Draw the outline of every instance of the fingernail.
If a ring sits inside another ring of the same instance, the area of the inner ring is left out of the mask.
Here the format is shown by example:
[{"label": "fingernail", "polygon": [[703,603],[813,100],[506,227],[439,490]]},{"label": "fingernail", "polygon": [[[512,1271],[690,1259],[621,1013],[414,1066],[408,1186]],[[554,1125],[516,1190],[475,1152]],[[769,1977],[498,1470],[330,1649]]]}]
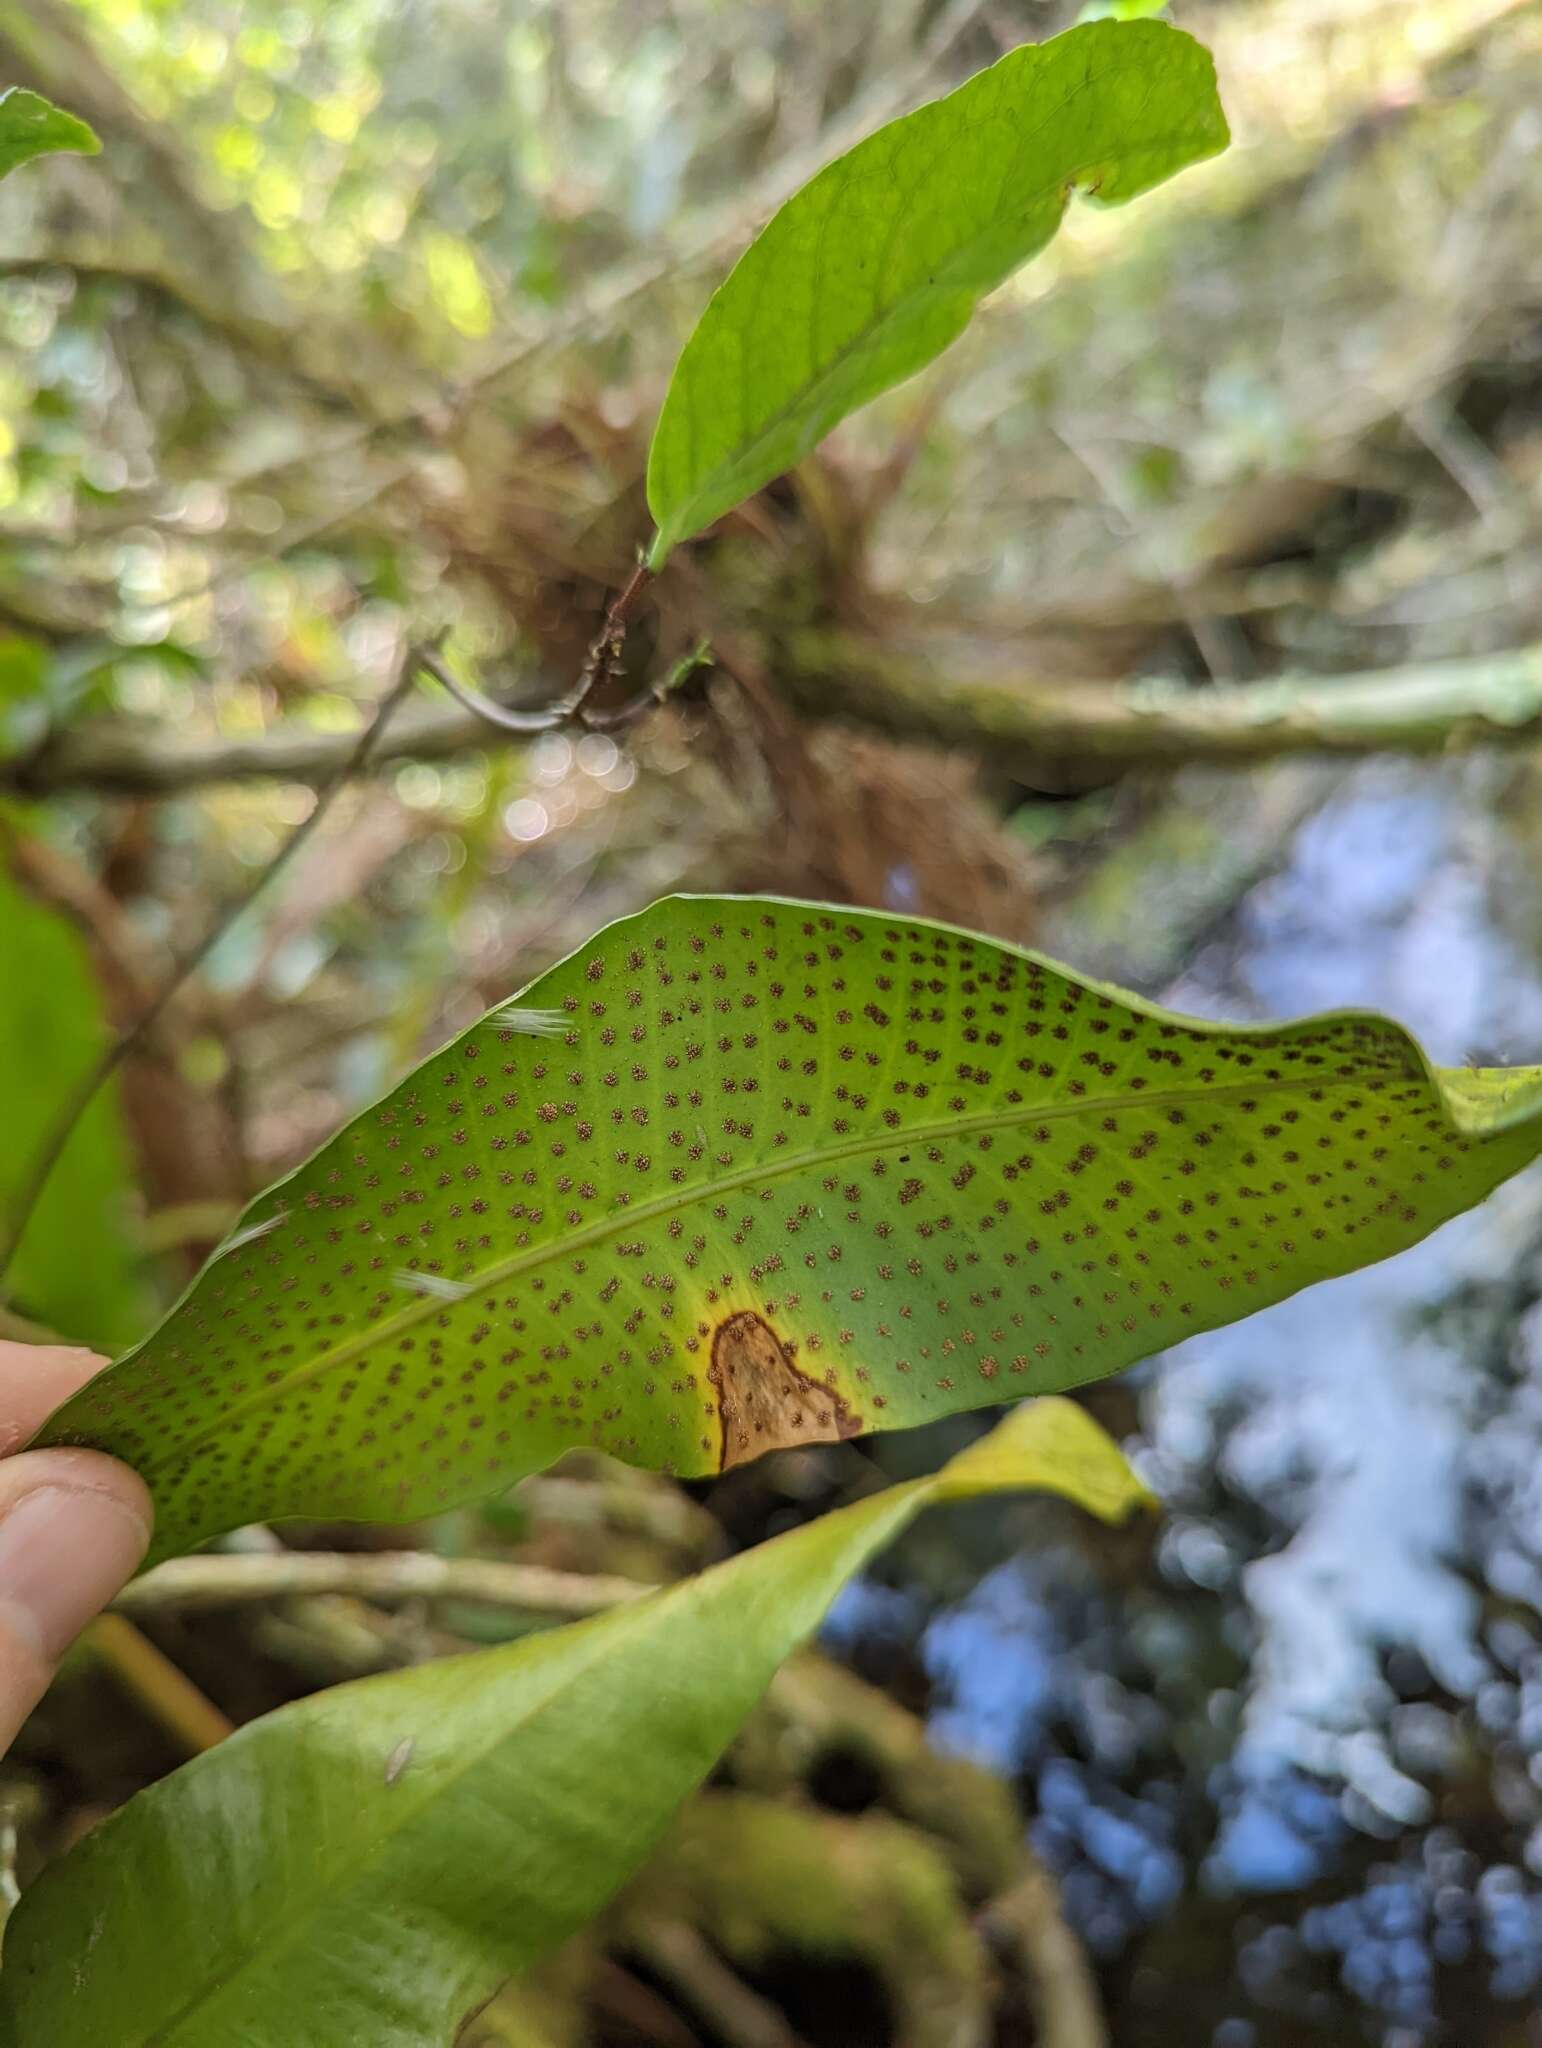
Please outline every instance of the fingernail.
[{"label": "fingernail", "polygon": [[14,1625],[27,1629],[43,1658],[54,1663],[84,1627],[130,1578],[146,1549],[150,1531],[129,1504],[107,1492],[81,1487],[40,1486],[22,1496],[0,1519],[0,1603],[9,1609]]}]

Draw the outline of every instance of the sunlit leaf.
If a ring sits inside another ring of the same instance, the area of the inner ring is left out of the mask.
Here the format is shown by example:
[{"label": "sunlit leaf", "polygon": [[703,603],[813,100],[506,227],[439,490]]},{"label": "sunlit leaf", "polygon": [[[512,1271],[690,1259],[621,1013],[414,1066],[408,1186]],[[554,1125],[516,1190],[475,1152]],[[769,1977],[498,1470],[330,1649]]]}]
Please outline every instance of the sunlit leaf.
[{"label": "sunlit leaf", "polygon": [[531,1640],[337,1688],[268,1716],[129,1802],[26,1893],[7,1931],[0,1999],[0,2041],[8,2048],[64,2039],[127,2048],[297,2048],[301,2042],[411,2048],[452,2040],[457,2020],[582,1925],[642,1862],[682,1800],[700,1784],[783,1660],[816,1627],[839,1587],[928,1503],[1032,1486],[1057,1491],[1112,1521],[1136,1506],[1143,1493],[1114,1444],[1070,1402],[1030,1403],[936,1475],[880,1493],[641,1602]]},{"label": "sunlit leaf", "polygon": [[436,305],[460,332],[474,339],[488,333],[494,312],[473,248],[466,241],[439,230],[430,230],[424,234],[423,249],[430,288]]},{"label": "sunlit leaf", "polygon": [[1166,25],[1098,23],[1013,52],[948,96],[893,122],[830,164],[780,209],[713,297],[679,360],[653,440],[648,473],[649,505],[658,530],[649,560],[657,568],[672,549],[806,455],[847,414],[922,368],[964,330],[978,301],[1047,245],[1077,191],[1122,204],[1226,146],[1228,135],[1209,54],[1189,37]]},{"label": "sunlit leaf", "polygon": [[520,1009],[564,1018],[560,1039],[495,1018],[472,1027],[248,1208],[239,1231],[155,1334],[55,1415],[46,1438],[113,1449],[143,1472],[157,1499],[159,1556],[237,1524],[287,1515],[408,1518],[493,1490],[583,1444],[678,1474],[708,1474],[782,1445],[838,1438],[1080,1383],[1406,1245],[1477,1200],[1542,1150],[1542,1071],[1436,1074],[1399,1025],[1355,1012],[1255,1028],[1196,1023],[1085,980],[1032,954],[919,920],[763,899],[673,898],[609,927],[523,992]]},{"label": "sunlit leaf", "polygon": [[100,141],[87,124],[32,91],[16,86],[0,92],[0,178],[40,155],[61,152],[93,154],[100,152]]}]

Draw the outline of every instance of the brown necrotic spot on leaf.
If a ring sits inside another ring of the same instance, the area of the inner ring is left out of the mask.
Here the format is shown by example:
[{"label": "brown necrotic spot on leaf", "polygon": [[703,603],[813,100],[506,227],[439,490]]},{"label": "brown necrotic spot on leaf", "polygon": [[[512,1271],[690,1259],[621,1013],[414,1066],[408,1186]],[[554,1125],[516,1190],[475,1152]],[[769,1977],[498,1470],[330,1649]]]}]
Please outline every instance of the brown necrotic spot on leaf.
[{"label": "brown necrotic spot on leaf", "polygon": [[716,1326],[708,1377],[717,1392],[722,1434],[721,1467],[725,1471],[774,1449],[847,1439],[861,1432],[862,1422],[839,1393],[799,1371],[778,1336],[757,1313],[739,1310]]}]

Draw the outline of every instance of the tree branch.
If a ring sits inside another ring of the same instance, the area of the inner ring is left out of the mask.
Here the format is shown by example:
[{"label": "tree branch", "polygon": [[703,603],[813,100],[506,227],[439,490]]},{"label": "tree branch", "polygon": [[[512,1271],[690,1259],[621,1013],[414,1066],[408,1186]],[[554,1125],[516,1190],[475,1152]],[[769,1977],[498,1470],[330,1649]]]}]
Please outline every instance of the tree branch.
[{"label": "tree branch", "polygon": [[[1281,755],[1440,751],[1460,746],[1519,743],[1542,735],[1542,646],[1483,657],[1340,675],[1197,687],[1164,679],[1128,682],[1046,680],[889,652],[868,640],[809,634],[770,670],[780,691],[804,715],[981,752],[1009,763],[1073,756],[1122,767],[1167,761],[1247,762]],[[317,786],[330,782],[347,762],[358,736],[280,726],[252,739],[176,745],[158,729],[92,721],[60,733],[33,755],[0,763],[0,790],[41,798],[68,791],[158,796],[220,783],[269,778]],[[406,759],[435,760],[510,740],[457,703],[406,704],[369,755],[370,769]]]},{"label": "tree branch", "polygon": [[995,1936],[1019,1952],[1026,1966],[1030,1992],[1038,2021],[1038,2037],[1055,2048],[1108,2048],[1109,2037],[1101,2009],[1095,1980],[1086,1954],[1064,1919],[1056,1886],[1047,1868],[1030,1856],[1017,1883],[987,1905],[983,1918]]},{"label": "tree branch", "polygon": [[1161,761],[1239,762],[1295,753],[1425,752],[1481,743],[1516,743],[1542,732],[1542,646],[1470,659],[1346,674],[1203,686],[1156,678],[1117,683],[1022,679],[998,667],[976,671],[900,655],[850,637],[808,634],[793,644],[790,662],[771,671],[780,689],[804,714],[877,729],[897,738],[929,740],[1008,758],[1071,756],[1125,766]]},{"label": "tree branch", "polygon": [[[317,787],[330,781],[356,744],[357,734],[319,731],[288,724],[246,739],[177,744],[155,727],[95,720],[60,733],[33,756],[0,762],[0,787],[37,797],[81,789],[107,795],[166,796],[211,784],[269,778]],[[374,766],[404,759],[436,760],[478,745],[498,744],[499,737],[478,716],[454,703],[406,703],[369,757]]]},{"label": "tree branch", "polygon": [[121,1612],[138,1615],[323,1595],[350,1595],[386,1606],[419,1599],[451,1599],[525,1612],[577,1617],[604,1611],[657,1590],[654,1586],[611,1575],[571,1573],[544,1567],[473,1558],[450,1559],[424,1552],[320,1553],[295,1551],[270,1554],[208,1554],[172,1559],[128,1585],[113,1603]]}]

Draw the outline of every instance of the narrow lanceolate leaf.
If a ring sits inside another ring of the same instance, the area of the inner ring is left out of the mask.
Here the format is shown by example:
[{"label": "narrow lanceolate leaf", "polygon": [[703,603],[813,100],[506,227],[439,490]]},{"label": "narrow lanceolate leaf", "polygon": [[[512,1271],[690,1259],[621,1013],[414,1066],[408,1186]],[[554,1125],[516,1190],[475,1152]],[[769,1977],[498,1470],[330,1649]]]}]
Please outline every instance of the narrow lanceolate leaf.
[{"label": "narrow lanceolate leaf", "polygon": [[1077,1407],[1055,1400],[1028,1406],[935,1476],[879,1494],[650,1599],[533,1640],[335,1689],[267,1717],[131,1801],[28,1890],[7,1930],[0,1996],[2,2048],[77,2041],[109,2048],[296,2048],[301,2043],[417,2048],[454,2039],[457,2020],[584,1923],[641,1863],[680,1802],[703,1780],[785,1656],[816,1627],[838,1587],[928,1502],[1023,1487],[1051,1488],[1114,1520],[1142,1495],[1118,1450]]},{"label": "narrow lanceolate leaf", "polygon": [[1122,204],[1225,147],[1229,138],[1209,55],[1188,36],[1163,24],[1099,22],[1012,52],[951,94],[883,128],[824,169],[777,212],[714,296],[679,360],[653,440],[648,471],[648,502],[657,527],[651,565],[804,456],[846,415],[925,366],[964,330],[978,301],[1046,246],[1076,191]]},{"label": "narrow lanceolate leaf", "polygon": [[1354,1012],[1265,1027],[1217,1026],[1170,1014],[1017,949],[922,921],[765,899],[673,898],[608,928],[526,990],[522,1007],[561,1014],[561,1038],[477,1024],[255,1204],[161,1328],[54,1416],[44,1438],[116,1451],[145,1474],[158,1503],[157,1557],[240,1523],[289,1515],[407,1518],[489,1491],[581,1444],[683,1475],[709,1474],[776,1447],[925,1422],[949,1412],[1076,1384],[1409,1244],[1480,1198],[1542,1150],[1542,1071],[1436,1073],[1396,1023]]},{"label": "narrow lanceolate leaf", "polygon": [[14,87],[0,92],[0,178],[39,155],[61,152],[92,154],[100,152],[100,141],[87,124],[30,90]]}]

